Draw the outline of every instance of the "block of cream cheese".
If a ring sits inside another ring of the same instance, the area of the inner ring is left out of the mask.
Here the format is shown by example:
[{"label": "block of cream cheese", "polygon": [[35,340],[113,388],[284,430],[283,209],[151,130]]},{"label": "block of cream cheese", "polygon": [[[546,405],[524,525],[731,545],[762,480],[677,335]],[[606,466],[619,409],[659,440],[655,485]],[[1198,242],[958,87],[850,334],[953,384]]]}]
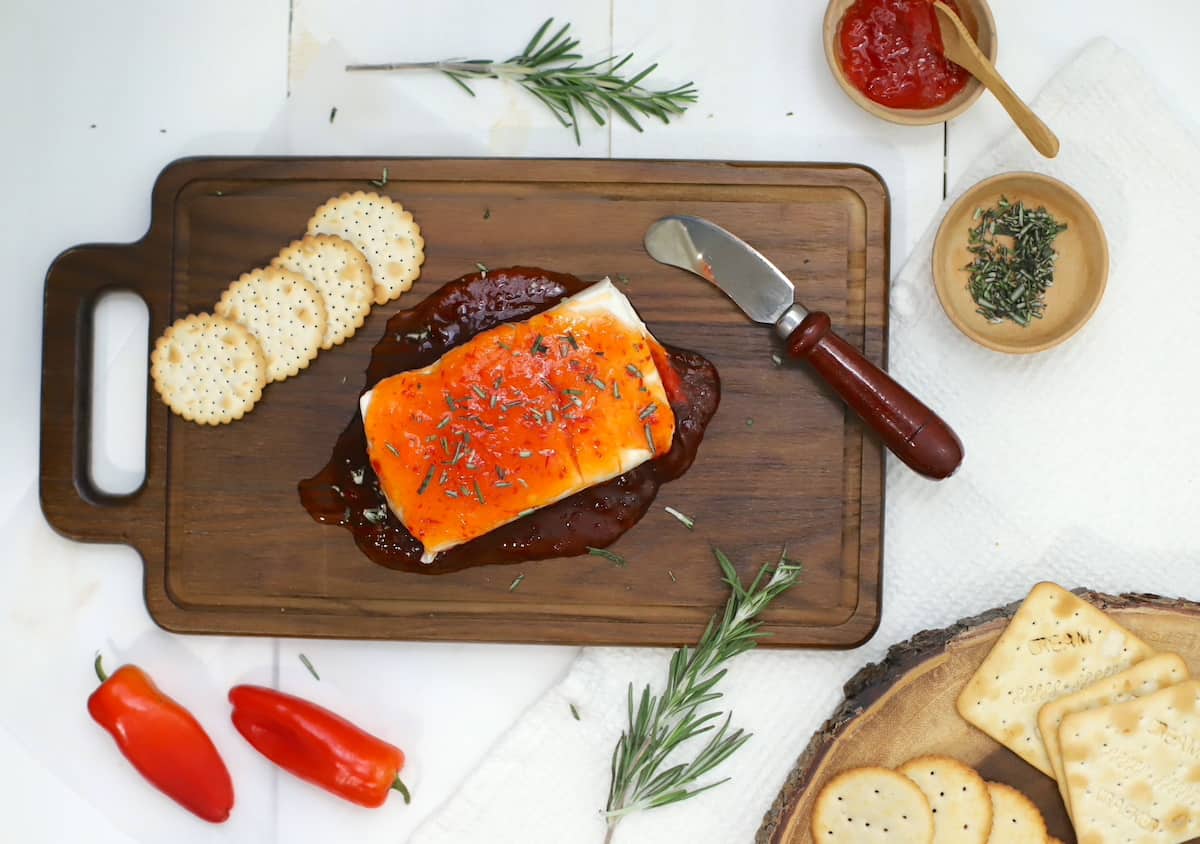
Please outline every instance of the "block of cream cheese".
[{"label": "block of cream cheese", "polygon": [[423,561],[583,489],[604,482],[670,450],[675,420],[655,361],[667,366],[665,355],[627,299],[607,278],[525,322],[502,324],[447,352],[430,366],[384,378],[360,398],[368,454],[391,511],[424,546]]}]

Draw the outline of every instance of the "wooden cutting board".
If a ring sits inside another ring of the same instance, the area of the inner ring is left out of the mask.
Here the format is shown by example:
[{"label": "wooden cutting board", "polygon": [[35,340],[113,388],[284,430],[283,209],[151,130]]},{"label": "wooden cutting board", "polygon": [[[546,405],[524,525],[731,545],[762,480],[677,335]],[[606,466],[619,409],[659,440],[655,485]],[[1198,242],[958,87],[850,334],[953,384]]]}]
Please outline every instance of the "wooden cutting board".
[{"label": "wooden cutting board", "polygon": [[[52,527],[72,539],[132,544],[144,558],[146,603],[158,624],[178,632],[589,644],[673,645],[693,641],[727,593],[709,546],[724,549],[747,576],[783,549],[806,565],[804,580],[767,617],[773,645],[848,647],[867,639],[878,620],[883,488],[882,450],[807,371],[771,361],[778,346],[768,328],[752,324],[714,287],[646,256],[641,237],[654,219],[677,212],[708,217],[746,238],[790,275],[805,306],[830,312],[836,329],[880,365],[886,361],[889,197],[876,174],[854,166],[693,162],[385,159],[188,159],[169,166],[154,185],[150,231],[138,244],[77,246],[57,257],[46,279],[40,477],[42,507]],[[652,511],[613,547],[629,561],[624,569],[596,556],[477,568],[443,576],[404,574],[369,563],[344,530],[315,523],[300,505],[295,485],[324,466],[336,439],[353,415],[371,350],[390,316],[477,265],[524,264],[619,281],[659,340],[705,354],[721,372],[723,399],[694,465],[683,478],[664,487]],[[269,387],[253,413],[232,425],[206,429],[173,416],[150,389],[146,484],[131,496],[106,496],[88,475],[92,305],[106,289],[134,290],[149,306],[151,343],[174,318],[211,309],[224,286],[301,235],[313,210],[329,196],[373,187],[387,169],[386,192],[414,213],[428,245],[422,277],[404,298],[375,310],[351,342],[320,355],[300,376]],[[697,519],[692,532],[662,510],[668,504]]]},{"label": "wooden cutting board", "polygon": [[[955,710],[956,699],[1021,604],[1017,602],[939,630],[925,631],[891,648],[883,662],[866,666],[845,684],[845,700],[811,740],[765,818],[755,840],[761,844],[813,844],[810,822],[817,795],[832,777],[849,768],[872,765],[894,768],[919,755],[938,754],[950,755],[977,769],[985,779],[1006,783],[1025,793],[1041,810],[1051,834],[1068,844],[1076,841],[1055,782],[1003,746],[964,721]],[[1114,596],[1077,589],[1077,594],[1102,609],[1158,651],[1176,653],[1185,660],[1193,676],[1200,676],[1200,603],[1143,594]]]}]

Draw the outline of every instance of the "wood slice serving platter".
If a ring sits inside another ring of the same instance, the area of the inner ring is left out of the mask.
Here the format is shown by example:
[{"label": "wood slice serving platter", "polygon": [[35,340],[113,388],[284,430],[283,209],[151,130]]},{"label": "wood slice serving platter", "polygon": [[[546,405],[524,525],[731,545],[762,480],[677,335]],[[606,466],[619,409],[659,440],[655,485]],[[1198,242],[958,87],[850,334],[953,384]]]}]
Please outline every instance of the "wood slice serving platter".
[{"label": "wood slice serving platter", "polygon": [[[926,631],[890,648],[884,661],[866,666],[845,685],[845,700],[811,740],[765,818],[756,839],[761,844],[811,844],[810,825],[814,803],[823,786],[841,771],[860,766],[896,767],[917,756],[939,754],[951,756],[976,769],[985,779],[1005,783],[1023,792],[1041,809],[1050,833],[1068,844],[1076,841],[1055,782],[961,718],[954,707],[958,695],[988,653],[1021,603],[1017,602],[938,630]],[[1200,603],[1143,594],[1110,595],[1079,590],[1075,591],[1160,652],[1174,652],[1184,659],[1194,677],[1200,670]]]},{"label": "wood slice serving platter", "polygon": [[[55,530],[77,540],[130,544],[145,561],[145,598],[158,624],[178,632],[587,644],[675,645],[694,640],[727,593],[710,548],[720,547],[746,576],[787,549],[805,565],[804,585],[777,602],[767,619],[771,645],[849,647],[867,639],[878,623],[883,486],[883,451],[838,400],[801,366],[773,363],[773,333],[748,321],[718,290],[683,272],[657,263],[643,251],[643,234],[654,220],[673,213],[704,216],[742,236],[792,277],[804,305],[830,313],[836,330],[880,366],[887,359],[888,197],[877,175],[858,166],[693,162],[394,159],[186,159],[167,167],[154,186],[150,230],[137,244],[79,246],[60,254],[48,272],[45,293],[40,490],[44,513]],[[301,505],[296,484],[320,471],[355,412],[368,361],[388,319],[479,264],[494,268],[522,265],[567,272],[589,281],[612,277],[662,343],[697,351],[717,366],[722,400],[690,471],[662,488],[653,508],[612,547],[629,563],[622,568],[597,555],[478,567],[436,576],[388,570],[367,560],[346,530],[316,523]],[[386,193],[414,214],[426,243],[422,278],[398,300],[375,308],[352,340],[322,353],[300,375],[271,386],[251,413],[229,425],[207,428],[175,417],[150,389],[146,480],[132,496],[111,496],[96,488],[88,473],[93,305],[105,290],[132,290],[149,305],[151,343],[175,318],[212,309],[223,288],[303,234],[308,217],[328,198],[358,190]],[[696,519],[691,531],[662,509],[666,504]]]}]

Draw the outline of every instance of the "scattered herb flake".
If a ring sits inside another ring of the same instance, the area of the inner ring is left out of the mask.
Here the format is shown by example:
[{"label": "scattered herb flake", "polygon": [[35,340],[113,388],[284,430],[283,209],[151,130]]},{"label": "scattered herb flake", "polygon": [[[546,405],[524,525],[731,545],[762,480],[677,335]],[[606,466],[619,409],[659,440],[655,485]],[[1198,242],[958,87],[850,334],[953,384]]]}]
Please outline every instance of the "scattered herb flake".
[{"label": "scattered herb flake", "polygon": [[485,208],[483,215],[483,220],[489,220],[491,216],[490,208]]},{"label": "scattered herb flake", "polygon": [[513,580],[508,589],[511,592],[517,589],[521,584],[525,578],[525,574],[521,573],[516,576]]},{"label": "scattered herb flake", "polygon": [[676,509],[670,506],[665,506],[664,510],[683,524],[688,530],[694,530],[695,524],[695,520]]},{"label": "scattered herb flake", "polygon": [[612,388],[615,399],[619,400],[622,398],[620,390],[619,383],[614,379],[612,383]]},{"label": "scattered herb flake", "polygon": [[329,123],[332,124],[336,117],[339,108],[335,106],[331,108],[329,116]]},{"label": "scattered herb flake", "polygon": [[513,486],[512,482],[504,481],[497,481],[492,485],[497,488],[509,488]]},{"label": "scattered herb flake", "polygon": [[652,454],[656,454],[657,452],[651,424],[647,423],[644,426],[644,431],[649,449]]},{"label": "scattered herb flake", "polygon": [[569,707],[572,717],[577,721],[581,720],[579,712],[575,704],[573,703],[569,703]]},{"label": "scattered herb flake", "polygon": [[392,443],[385,441],[385,447],[391,452],[393,456],[400,457],[400,453]]},{"label": "scattered herb flake", "polygon": [[771,352],[771,359],[775,367],[782,367],[783,363],[782,356],[777,352]]},{"label": "scattered herb flake", "polygon": [[379,188],[383,188],[388,184],[389,176],[389,171],[387,167],[384,167],[382,173],[382,178],[379,180],[370,180],[370,184],[371,184]]},{"label": "scattered herb flake", "polygon": [[301,652],[298,655],[299,660],[314,678],[319,682],[321,678],[310,660],[305,654]]},{"label": "scattered herb flake", "polygon": [[525,403],[523,400],[515,400],[517,401],[508,402],[503,405],[503,409],[505,412],[509,412],[514,409],[524,407]]},{"label": "scattered herb flake", "polygon": [[423,495],[426,491],[431,483],[435,472],[435,466],[431,464],[418,490],[418,495]]},{"label": "scattered herb flake", "polygon": [[623,273],[617,274],[617,279],[620,284],[627,286],[630,284],[630,280],[628,276]]},{"label": "scattered herb flake", "polygon": [[746,426],[751,428],[754,424],[754,422],[753,418],[747,417],[745,421]]},{"label": "scattered herb flake", "polygon": [[621,556],[607,549],[588,546],[586,551],[591,555],[603,557],[619,567],[625,568],[628,562]]},{"label": "scattered herb flake", "polygon": [[522,450],[518,452],[518,456],[523,459],[526,459],[532,457],[532,452],[528,450]]},{"label": "scattered herb flake", "polygon": [[676,577],[672,570],[667,570],[667,572],[671,580],[676,583],[678,582]]},{"label": "scattered herb flake", "polygon": [[478,500],[481,505],[486,504],[486,502],[478,482],[478,480],[473,481],[475,494]]},{"label": "scattered herb flake", "polygon": [[444,490],[445,496],[456,499],[460,496],[457,491],[447,489],[449,490]]},{"label": "scattered herb flake", "polygon": [[353,482],[357,485],[361,485],[363,482],[365,474],[365,468],[358,468],[360,469],[351,470],[350,475]]},{"label": "scattered herb flake", "polygon": [[446,416],[440,421],[436,427],[439,430],[443,429],[450,424],[452,418],[451,414],[446,414]]},{"label": "scattered herb flake", "polygon": [[658,410],[658,405],[652,402],[640,411],[639,416],[639,420],[645,420],[657,414]]},{"label": "scattered herb flake", "polygon": [[547,350],[543,342],[543,335],[537,334],[531,346],[531,353],[536,354],[544,354]]},{"label": "scattered herb flake", "polygon": [[363,517],[372,524],[381,524],[387,520],[387,513],[384,505],[374,508],[363,509]]},{"label": "scattered herb flake", "polygon": [[477,261],[475,265],[481,274],[486,277],[488,269],[485,265]]},{"label": "scattered herb flake", "polygon": [[594,376],[588,376],[589,382],[599,390],[602,391],[607,391],[607,384],[602,380]]},{"label": "scattered herb flake", "polygon": [[487,392],[483,388],[478,385],[471,385],[471,390],[481,399],[486,400],[488,396]]},{"label": "scattered herb flake", "polygon": [[579,349],[579,345],[576,339],[571,331],[568,331],[565,336],[567,340],[573,349],[577,350]]},{"label": "scattered herb flake", "polygon": [[632,364],[627,364],[626,369],[631,375],[641,380],[643,376],[641,371],[637,367]]},{"label": "scattered herb flake", "polygon": [[446,402],[451,411],[457,411],[458,407],[453,397],[447,392],[444,396]]}]

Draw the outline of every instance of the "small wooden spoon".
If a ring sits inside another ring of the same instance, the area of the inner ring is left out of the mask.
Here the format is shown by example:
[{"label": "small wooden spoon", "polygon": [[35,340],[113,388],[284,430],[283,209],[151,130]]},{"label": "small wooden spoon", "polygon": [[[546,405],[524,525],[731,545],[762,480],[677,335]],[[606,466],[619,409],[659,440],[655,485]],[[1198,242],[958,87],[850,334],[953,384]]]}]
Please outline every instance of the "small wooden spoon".
[{"label": "small wooden spoon", "polygon": [[1058,154],[1060,145],[1056,136],[1036,114],[1013,92],[988,59],[979,49],[974,40],[957,15],[940,0],[932,3],[939,26],[946,57],[965,69],[992,93],[1036,149],[1045,157],[1052,158]]}]

